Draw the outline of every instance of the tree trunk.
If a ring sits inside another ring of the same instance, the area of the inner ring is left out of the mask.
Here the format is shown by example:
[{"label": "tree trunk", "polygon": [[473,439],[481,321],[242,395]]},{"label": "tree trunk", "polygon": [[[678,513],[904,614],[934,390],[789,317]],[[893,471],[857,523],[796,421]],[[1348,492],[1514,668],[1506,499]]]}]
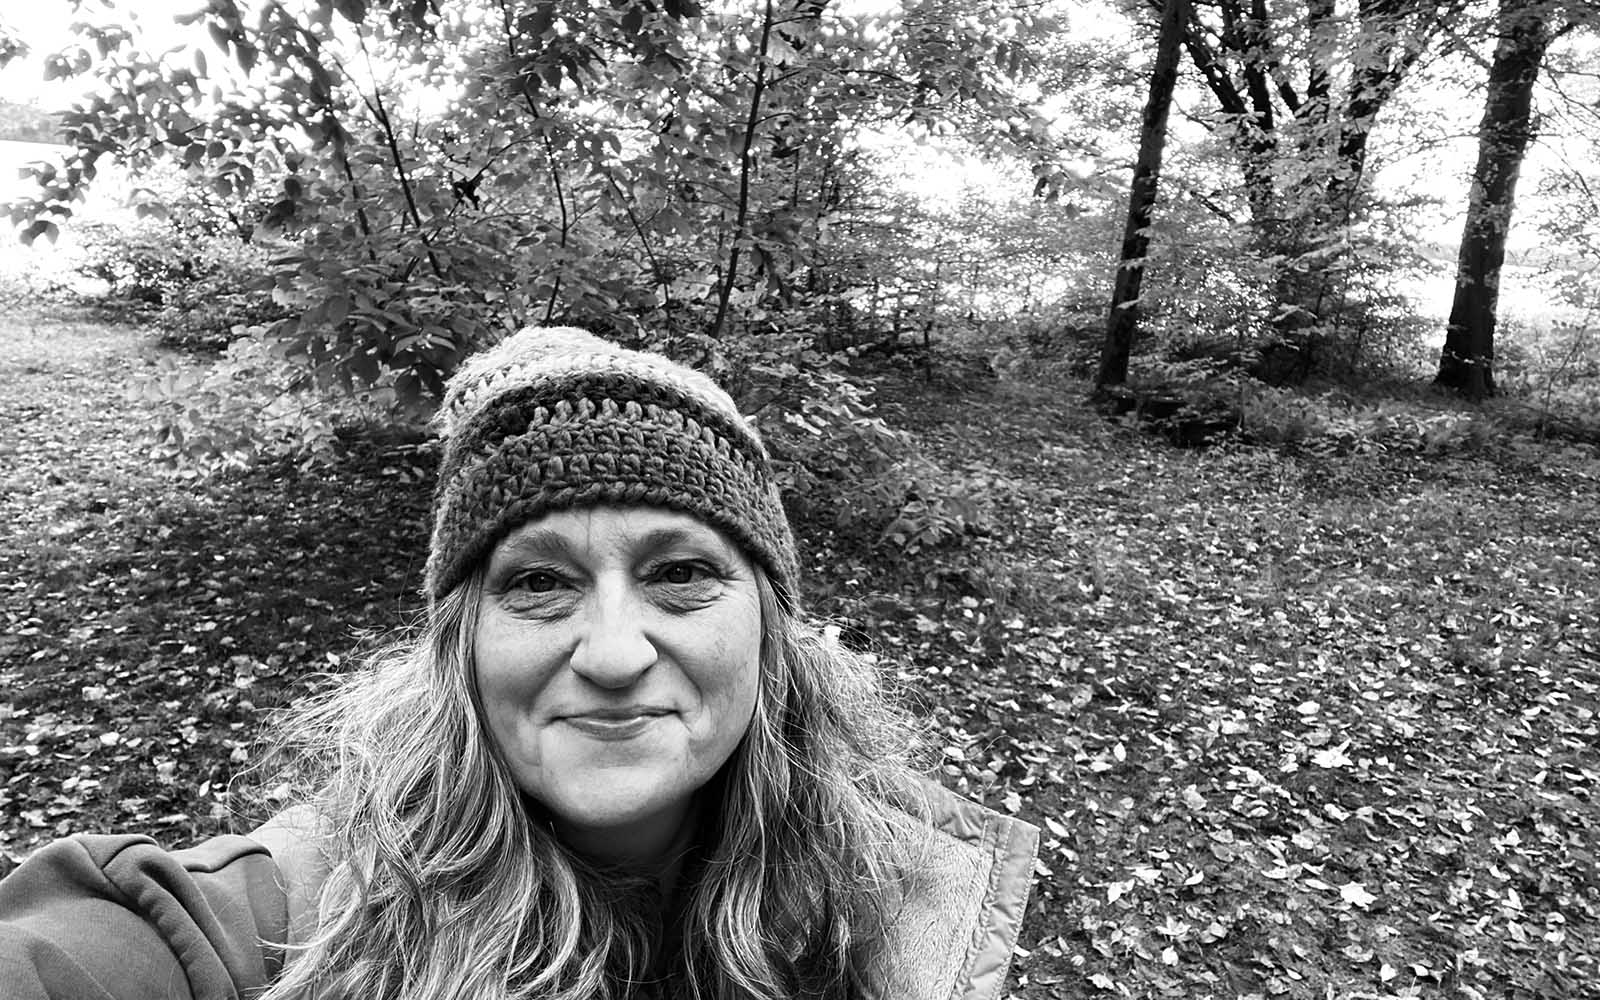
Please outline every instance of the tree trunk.
[{"label": "tree trunk", "polygon": [[1167,133],[1168,117],[1176,82],[1187,0],[1165,0],[1148,98],[1143,112],[1140,145],[1131,186],[1129,208],[1096,383],[1097,389],[1126,382],[1130,353],[1138,324],[1138,307],[1149,242],[1148,230],[1158,189],[1158,181]]},{"label": "tree trunk", "polygon": [[[1192,62],[1218,100],[1220,110],[1232,123],[1229,140],[1239,154],[1245,194],[1251,210],[1252,226],[1265,232],[1275,225],[1278,213],[1276,186],[1271,167],[1276,154],[1276,137],[1273,131],[1274,117],[1270,103],[1264,107],[1249,105],[1243,88],[1229,76],[1229,68],[1210,43],[1210,34],[1190,4],[1186,3],[1182,37]],[[1152,5],[1166,10],[1166,4],[1152,0]]]},{"label": "tree trunk", "polygon": [[767,54],[775,21],[772,1],[766,0],[757,55],[757,69],[753,84],[739,162],[739,181],[734,228],[728,255],[727,268],[717,294],[717,308],[709,333],[710,340],[718,340],[724,332],[731,298],[738,275],[741,252],[747,237],[747,221],[751,199],[750,184],[755,162],[754,142],[761,122],[762,101],[768,82]]},{"label": "tree trunk", "polygon": [[1492,366],[1499,282],[1520,166],[1532,134],[1531,112],[1532,94],[1539,67],[1552,36],[1546,7],[1521,0],[1500,0],[1500,37],[1489,73],[1485,113],[1480,126],[1479,149],[1459,255],[1455,293],[1435,384],[1453,389],[1469,399],[1478,400],[1494,393]]}]

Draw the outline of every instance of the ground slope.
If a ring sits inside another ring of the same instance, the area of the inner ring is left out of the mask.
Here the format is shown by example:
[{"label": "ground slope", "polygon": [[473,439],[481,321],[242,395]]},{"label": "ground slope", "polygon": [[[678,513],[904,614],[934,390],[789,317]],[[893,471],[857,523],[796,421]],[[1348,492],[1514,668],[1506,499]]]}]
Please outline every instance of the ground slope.
[{"label": "ground slope", "polygon": [[[916,438],[945,503],[960,502],[968,535],[909,555],[812,510],[801,524],[813,604],[838,620],[848,641],[867,643],[929,721],[936,763],[948,783],[1045,828],[1039,880],[1014,978],[1018,997],[1596,996],[1600,875],[1598,866],[1600,523],[1592,465],[1538,446],[1441,456],[1394,450],[1321,457],[1239,447],[1187,453],[1100,421],[1077,405],[1082,387],[985,382],[957,387],[883,378],[881,411]],[[389,628],[415,611],[426,542],[427,453],[356,447],[334,469],[305,473],[283,464],[206,482],[154,470],[137,443],[149,411],[126,392],[159,353],[146,336],[58,308],[51,317],[17,308],[0,339],[0,841],[12,856],[73,830],[140,830],[174,845],[227,828],[261,717],[344,665],[362,630]]]}]

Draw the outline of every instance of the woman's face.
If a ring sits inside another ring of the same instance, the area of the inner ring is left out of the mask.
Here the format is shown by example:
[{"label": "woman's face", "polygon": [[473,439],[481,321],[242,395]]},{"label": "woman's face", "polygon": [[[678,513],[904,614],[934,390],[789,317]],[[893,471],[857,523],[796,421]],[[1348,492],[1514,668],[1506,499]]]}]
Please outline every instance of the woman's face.
[{"label": "woman's face", "polygon": [[477,689],[493,736],[521,791],[551,811],[559,834],[575,849],[610,860],[650,861],[666,850],[684,822],[692,797],[728,759],[750,724],[757,700],[762,624],[754,567],[733,542],[692,516],[653,507],[601,507],[555,512],[520,527],[498,543],[488,560],[474,641]]}]

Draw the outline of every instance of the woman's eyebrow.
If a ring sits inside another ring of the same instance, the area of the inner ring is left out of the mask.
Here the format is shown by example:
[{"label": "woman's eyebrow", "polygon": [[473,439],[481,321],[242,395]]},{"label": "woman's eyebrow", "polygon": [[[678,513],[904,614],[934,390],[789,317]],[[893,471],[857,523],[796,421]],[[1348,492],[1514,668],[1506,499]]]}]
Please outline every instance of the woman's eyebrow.
[{"label": "woman's eyebrow", "polygon": [[568,539],[558,532],[535,527],[530,529],[524,529],[507,536],[495,554],[506,556],[542,555],[559,558],[570,558],[572,554],[572,547]]},{"label": "woman's eyebrow", "polygon": [[679,545],[697,546],[710,549],[714,553],[725,555],[728,548],[719,535],[711,531],[699,530],[691,530],[679,527],[663,527],[650,530],[640,536],[635,544],[639,551],[651,553]]}]

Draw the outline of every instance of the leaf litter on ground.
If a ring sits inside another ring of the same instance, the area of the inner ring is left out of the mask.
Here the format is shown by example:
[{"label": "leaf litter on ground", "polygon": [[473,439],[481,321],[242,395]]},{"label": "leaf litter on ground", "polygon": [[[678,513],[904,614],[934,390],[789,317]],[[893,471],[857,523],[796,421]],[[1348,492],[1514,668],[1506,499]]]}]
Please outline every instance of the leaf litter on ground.
[{"label": "leaf litter on ground", "polygon": [[[914,378],[886,376],[877,384],[883,412],[971,490],[984,520],[967,537],[906,557],[807,519],[800,526],[815,603],[851,642],[865,641],[929,725],[931,764],[949,785],[1043,828],[1038,882],[1013,973],[1016,997],[1581,997],[1599,974],[1600,869],[1595,858],[1600,746],[1600,524],[1594,482],[1552,450],[1442,455],[1384,452],[1327,457],[1236,446],[1182,452],[1102,421],[1079,403],[1085,387],[1001,382],[930,394]],[[16,317],[0,351],[0,458],[0,849],[13,858],[75,830],[138,830],[174,845],[239,826],[246,788],[264,718],[348,666],[362,641],[414,617],[426,543],[428,454],[353,444],[332,468],[309,475],[282,463],[204,481],[158,473],[144,457],[138,430],[148,416],[124,385],[158,356],[147,335],[72,315]]]}]

